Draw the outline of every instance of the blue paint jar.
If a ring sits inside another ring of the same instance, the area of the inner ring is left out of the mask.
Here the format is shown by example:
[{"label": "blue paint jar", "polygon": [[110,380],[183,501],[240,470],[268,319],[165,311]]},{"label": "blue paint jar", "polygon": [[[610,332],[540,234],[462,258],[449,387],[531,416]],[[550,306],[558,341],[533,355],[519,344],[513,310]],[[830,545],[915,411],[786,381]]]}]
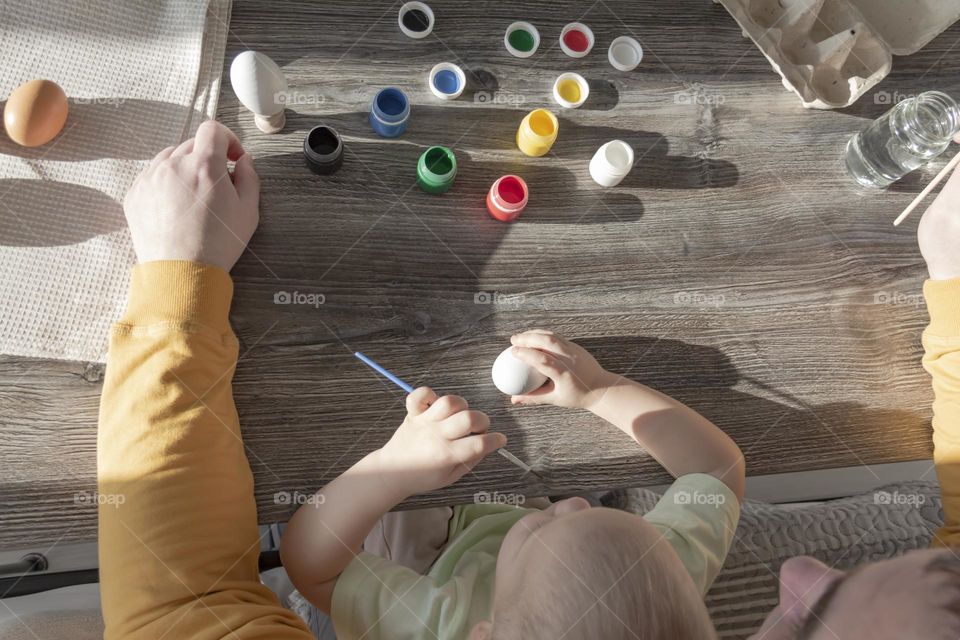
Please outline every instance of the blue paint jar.
[{"label": "blue paint jar", "polygon": [[388,87],[378,92],[373,100],[370,113],[370,122],[373,129],[380,136],[390,138],[400,136],[407,128],[410,112],[410,105],[407,96],[399,89],[395,87]]}]

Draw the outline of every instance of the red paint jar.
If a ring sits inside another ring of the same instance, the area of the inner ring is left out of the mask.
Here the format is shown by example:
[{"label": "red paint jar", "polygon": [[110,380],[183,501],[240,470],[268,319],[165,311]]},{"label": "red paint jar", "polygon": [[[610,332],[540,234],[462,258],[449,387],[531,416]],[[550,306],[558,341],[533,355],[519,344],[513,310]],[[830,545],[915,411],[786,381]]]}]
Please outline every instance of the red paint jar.
[{"label": "red paint jar", "polygon": [[515,175],[506,175],[495,181],[487,195],[486,202],[488,210],[495,219],[505,222],[510,222],[518,218],[528,203],[528,187],[523,179]]}]

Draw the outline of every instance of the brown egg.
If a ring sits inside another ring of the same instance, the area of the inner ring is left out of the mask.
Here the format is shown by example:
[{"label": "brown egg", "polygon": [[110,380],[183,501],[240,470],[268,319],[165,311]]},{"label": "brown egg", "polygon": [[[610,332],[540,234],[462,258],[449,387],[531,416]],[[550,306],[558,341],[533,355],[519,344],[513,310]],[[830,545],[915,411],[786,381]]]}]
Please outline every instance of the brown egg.
[{"label": "brown egg", "polygon": [[11,93],[5,105],[3,114],[4,126],[9,137],[19,145],[27,147],[36,147],[47,143],[58,135],[66,122],[68,111],[67,97],[61,87],[50,80],[31,80],[20,86]]}]

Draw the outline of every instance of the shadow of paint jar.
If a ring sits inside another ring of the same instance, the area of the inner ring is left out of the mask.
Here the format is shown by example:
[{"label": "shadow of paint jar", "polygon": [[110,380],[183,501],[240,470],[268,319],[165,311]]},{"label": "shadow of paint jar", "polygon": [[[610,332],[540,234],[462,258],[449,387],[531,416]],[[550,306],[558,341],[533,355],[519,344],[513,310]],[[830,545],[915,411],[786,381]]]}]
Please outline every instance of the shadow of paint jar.
[{"label": "shadow of paint jar", "polygon": [[334,173],[342,166],[344,149],[342,140],[336,131],[330,127],[323,125],[319,125],[310,130],[304,140],[303,149],[307,167],[316,174],[324,175]]},{"label": "shadow of paint jar", "polygon": [[454,153],[448,148],[440,146],[429,147],[420,157],[417,166],[417,182],[422,190],[430,194],[441,194],[446,192],[452,187],[457,171],[457,165]]},{"label": "shadow of paint jar", "polygon": [[407,128],[410,112],[410,106],[408,98],[398,87],[387,87],[378,92],[373,100],[370,113],[370,122],[373,129],[380,136],[390,138],[400,136]]},{"label": "shadow of paint jar", "polygon": [[494,182],[487,195],[486,202],[488,211],[495,219],[505,222],[511,222],[520,216],[527,204],[529,194],[527,185],[523,179],[515,175],[505,175]]}]

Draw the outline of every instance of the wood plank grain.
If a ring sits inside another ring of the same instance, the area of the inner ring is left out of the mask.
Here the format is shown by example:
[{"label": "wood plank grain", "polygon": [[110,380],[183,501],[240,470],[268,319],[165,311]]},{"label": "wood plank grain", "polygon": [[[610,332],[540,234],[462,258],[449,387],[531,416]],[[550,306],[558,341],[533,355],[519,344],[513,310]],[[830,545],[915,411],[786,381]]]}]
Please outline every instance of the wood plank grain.
[{"label": "wood plank grain", "polygon": [[[722,7],[695,0],[671,2],[431,2],[438,17],[434,37],[410,41],[396,27],[397,2],[275,3],[236,1],[227,56],[255,47],[282,65],[294,94],[283,133],[260,135],[230,90],[226,69],[218,118],[240,134],[262,177],[262,226],[234,272],[237,285],[232,320],[243,346],[234,389],[263,522],[286,519],[294,508],[283,496],[311,492],[386,439],[402,418],[402,396],[353,360],[350,352],[362,349],[407,379],[465,396],[511,436],[510,449],[533,464],[543,479],[525,477],[496,455],[451,489],[411,500],[411,505],[469,500],[480,489],[541,494],[662,482],[666,473],[624,436],[584,414],[551,408],[510,408],[489,382],[489,367],[511,333],[541,325],[579,339],[604,365],[677,396],[721,425],[741,444],[752,475],[929,458],[930,385],[919,364],[925,313],[919,293],[924,271],[913,233],[920,216],[895,230],[889,222],[938,168],[923,169],[886,194],[859,189],[845,174],[839,158],[848,136],[888,108],[869,95],[852,108],[833,112],[804,111]],[[95,536],[96,510],[82,500],[95,486],[95,434],[101,367],[0,357],[0,454],[6,474],[0,486],[0,544],[86,539]],[[560,136],[553,153],[542,159],[522,158],[512,141],[524,112],[547,105],[554,76],[571,69],[591,82],[592,99],[580,110],[560,112]],[[933,88],[957,93],[960,74],[949,62],[960,32],[955,25],[915,56],[896,59],[893,73],[875,90],[910,94]],[[413,99],[412,123],[403,138],[387,141],[374,136],[367,121],[369,102],[379,87],[398,85]],[[346,162],[338,174],[321,178],[306,171],[300,150],[305,132],[318,123],[333,125],[346,138]],[[597,146],[616,137],[633,144],[639,160],[633,174],[617,189],[602,190],[591,182],[586,165]],[[531,186],[531,204],[519,222],[505,226],[486,215],[482,199],[493,180],[507,171],[522,174]],[[414,163],[425,148],[436,143],[454,147],[460,168],[454,190],[443,196],[427,196],[415,187]],[[466,68],[471,86],[459,101],[441,104],[425,87],[429,67],[446,59]],[[504,28],[513,19],[532,20],[544,36],[540,51],[530,60],[511,59],[501,46]],[[597,34],[597,49],[581,61],[565,58],[554,43],[563,23],[577,19],[587,22]],[[647,55],[632,73],[616,73],[606,61],[605,45],[624,32],[639,36]],[[324,294],[318,306],[273,304],[280,291]]]}]

